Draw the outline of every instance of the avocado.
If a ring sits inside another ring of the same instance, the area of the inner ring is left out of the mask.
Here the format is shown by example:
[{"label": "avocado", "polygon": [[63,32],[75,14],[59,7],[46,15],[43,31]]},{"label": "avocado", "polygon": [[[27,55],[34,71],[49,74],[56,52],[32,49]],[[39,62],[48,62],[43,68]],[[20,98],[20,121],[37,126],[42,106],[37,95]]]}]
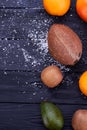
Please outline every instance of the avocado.
[{"label": "avocado", "polygon": [[64,118],[60,109],[58,108],[57,107],[57,106],[52,103],[47,101],[43,101],[42,103],[41,101],[41,113],[43,122],[46,128],[48,128],[50,130],[61,130],[63,128],[64,124]]}]

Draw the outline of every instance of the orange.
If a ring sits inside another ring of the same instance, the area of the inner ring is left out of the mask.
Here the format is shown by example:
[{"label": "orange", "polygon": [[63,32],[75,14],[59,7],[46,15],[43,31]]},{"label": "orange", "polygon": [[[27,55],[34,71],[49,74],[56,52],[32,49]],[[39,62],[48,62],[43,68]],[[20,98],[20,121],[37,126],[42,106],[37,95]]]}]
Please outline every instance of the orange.
[{"label": "orange", "polygon": [[76,3],[76,10],[77,14],[81,17],[80,18],[86,22],[87,22],[87,0],[77,0]]},{"label": "orange", "polygon": [[82,93],[86,96],[87,96],[87,71],[86,71],[80,76],[79,83],[79,87]]},{"label": "orange", "polygon": [[56,16],[64,16],[62,15],[66,14],[70,7],[71,1],[72,0],[43,0],[43,4],[44,8],[48,13],[48,14]]}]

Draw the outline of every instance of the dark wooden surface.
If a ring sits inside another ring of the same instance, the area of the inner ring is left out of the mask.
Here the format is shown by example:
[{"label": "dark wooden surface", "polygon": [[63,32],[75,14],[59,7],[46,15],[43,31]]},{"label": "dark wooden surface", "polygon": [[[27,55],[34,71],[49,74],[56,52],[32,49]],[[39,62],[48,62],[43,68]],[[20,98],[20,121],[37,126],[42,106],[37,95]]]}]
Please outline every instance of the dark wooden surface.
[{"label": "dark wooden surface", "polygon": [[[79,77],[87,68],[87,27],[86,23],[81,20],[76,13],[75,8],[75,0],[72,1],[71,7],[69,11],[65,16],[61,17],[54,17],[47,14],[43,8],[42,0],[4,0],[0,0],[0,130],[46,130],[42,122],[40,110],[40,105],[41,101],[46,100],[51,101],[57,105],[62,111],[64,115],[65,124],[63,130],[72,130],[71,123],[72,116],[74,112],[78,109],[87,109],[87,98],[80,93],[78,86],[78,81]],[[46,38],[49,27],[54,23],[62,23],[67,25],[73,29],[80,37],[82,41],[83,45],[83,54],[81,60],[75,66],[71,67],[67,66],[67,67],[60,64],[53,59],[50,55],[47,48],[47,42]],[[42,69],[46,66],[51,64],[55,64],[60,67],[63,73],[64,77],[63,81],[59,86],[54,89],[49,89],[41,82],[40,77],[40,73]]]}]

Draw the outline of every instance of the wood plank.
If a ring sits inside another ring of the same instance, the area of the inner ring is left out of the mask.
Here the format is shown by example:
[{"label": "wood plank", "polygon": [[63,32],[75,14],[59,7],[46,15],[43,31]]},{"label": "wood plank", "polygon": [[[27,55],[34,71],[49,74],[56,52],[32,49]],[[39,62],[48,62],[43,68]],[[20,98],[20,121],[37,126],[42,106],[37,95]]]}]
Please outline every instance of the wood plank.
[{"label": "wood plank", "polygon": [[[35,16],[33,11],[33,15],[29,16],[27,11],[27,13],[26,14],[26,10],[21,11],[17,11],[20,13],[18,13],[14,10],[7,10],[7,13],[6,12],[6,10],[3,9],[1,12],[1,27],[0,34],[1,38],[0,43],[0,51],[1,49],[0,57],[1,63],[2,63],[0,67],[1,70],[4,69],[12,70],[21,69],[21,70],[24,69],[30,70],[32,67],[33,66],[37,68],[43,64],[45,63],[45,56],[46,56],[48,51],[47,47],[46,36],[47,30],[45,29],[48,25],[46,24],[45,23],[43,27],[43,20],[44,19],[40,20],[40,17]],[[40,28],[43,28],[43,31],[40,31]],[[39,15],[39,11],[37,11],[38,16]],[[22,16],[20,18],[18,15],[18,14]],[[6,13],[6,17],[5,18],[5,13]],[[39,27],[38,25],[39,23]],[[26,64],[25,62],[26,60]],[[47,21],[46,22],[47,24]]]},{"label": "wood plank", "polygon": [[19,10],[15,9],[14,10],[8,9],[1,9],[0,12],[0,38],[3,39],[5,38],[10,39],[25,39],[32,38],[32,34],[33,36],[35,35],[37,39],[37,36],[39,40],[39,34],[40,36],[43,32],[43,36],[44,35],[50,25],[51,23],[52,25],[53,18],[48,16],[45,11],[41,10],[33,9],[35,10],[31,9],[27,10],[28,9],[21,10],[20,8]]},{"label": "wood plank", "polygon": [[[13,0],[15,1],[11,0],[1,0],[0,3],[0,8],[38,8],[36,9],[41,8],[43,8],[43,3],[42,2],[44,1],[39,0],[35,1],[37,0],[24,0],[26,1],[20,0]],[[71,7],[74,7],[75,9],[75,5],[76,1],[74,0],[72,1],[71,2]]]},{"label": "wood plank", "polygon": [[[69,101],[66,103],[72,103],[73,105],[74,100],[70,101],[73,97],[75,99],[75,103],[78,103],[85,104],[85,100],[80,98],[82,97],[81,96],[79,92],[77,95],[78,90],[77,87],[77,79],[82,72],[87,68],[86,63],[87,65],[86,47],[87,49],[86,38],[87,40],[86,34],[85,23],[84,23],[79,19],[75,13],[74,9],[71,9],[69,13],[63,17],[59,18],[60,17],[53,17],[49,16],[46,12],[41,9],[41,10],[34,9],[30,10],[26,9],[27,10],[21,10],[1,9],[0,16],[0,23],[0,29],[1,27],[0,36],[1,37],[0,44],[0,69],[3,70],[21,70],[26,71],[27,77],[29,81],[30,82],[26,81],[26,77],[24,73],[25,72],[17,72],[15,78],[14,73],[16,72],[8,72],[7,76],[5,71],[3,75],[1,72],[1,84],[0,86],[1,92],[0,96],[1,102],[38,102],[45,98],[54,100],[56,102],[58,98],[59,98],[58,102],[64,103],[66,99],[67,100]],[[81,37],[84,42],[83,45],[85,45],[83,53],[83,56],[81,60],[76,66],[72,67],[66,67],[53,60],[51,56],[49,54],[47,49],[47,45],[42,45],[43,43],[47,44],[46,38],[47,32],[51,24],[55,23],[54,22],[64,23],[68,25],[74,29]],[[64,73],[65,76],[66,72],[68,74],[67,79],[65,78],[62,85],[63,87],[67,86],[66,80],[68,82],[69,82],[68,86],[71,86],[71,90],[70,88],[68,95],[67,94],[68,88],[63,91],[61,87],[60,91],[56,91],[57,88],[52,91],[47,88],[41,83],[40,78],[40,73],[43,68],[48,65],[52,64],[53,63],[59,66]],[[37,90],[38,83],[40,86],[39,90]],[[75,86],[75,90],[73,90],[73,86]],[[72,97],[70,94],[72,89]],[[55,95],[53,99],[51,95]],[[58,95],[62,95],[60,99]],[[18,86],[19,86],[23,86],[19,88],[18,90]],[[62,99],[64,93],[65,97],[63,98]],[[70,100],[67,99],[71,96]],[[79,33],[78,30],[82,30]],[[32,87],[30,91],[29,87]],[[70,77],[71,78],[69,81],[69,75]],[[75,83],[71,83],[74,81],[75,80]],[[74,12],[73,16],[71,14]],[[22,80],[21,78],[20,74],[21,76],[22,74]],[[28,88],[27,88],[24,86],[28,86]],[[28,82],[28,85],[25,84]],[[75,75],[76,79],[74,79]],[[19,85],[19,81],[20,81],[20,85]],[[34,75],[32,73],[33,71]],[[35,75],[35,80],[34,78]]]},{"label": "wood plank", "polygon": [[[32,71],[34,69],[39,70],[42,65],[44,66],[46,60],[45,58],[47,54],[48,48],[47,50],[47,45],[45,46],[46,42],[45,44],[46,41],[42,38],[42,39],[36,41],[36,43],[32,43],[34,42],[28,39],[29,40],[1,40],[0,43],[0,63],[1,61],[0,68],[2,70],[30,70]],[[43,44],[45,45],[42,45]]]},{"label": "wood plank", "polygon": [[64,104],[68,104],[72,105],[77,104],[83,105],[87,104],[87,102],[86,97],[82,96],[80,91],[78,87],[78,80],[80,73],[69,73],[65,75],[63,82],[59,86],[54,89],[50,89],[45,86],[41,81],[40,76],[40,71],[36,71],[36,74],[35,71],[29,72],[25,71],[27,72],[18,71],[20,72],[12,71],[13,72],[5,71],[1,71],[0,74],[0,102],[4,102],[4,103],[8,102],[26,103],[38,103],[44,100],[48,100],[52,101],[56,103]]},{"label": "wood plank", "polygon": [[[43,124],[41,116],[40,108],[40,104],[0,104],[0,129],[4,130],[7,129],[12,130],[10,129],[15,130],[33,130],[31,129],[36,130],[46,130],[46,129]],[[64,105],[56,104],[56,106],[60,108],[64,116],[64,119],[65,121],[63,130],[70,130],[72,129],[71,125],[71,121],[73,113],[77,110],[82,108],[83,109],[87,109],[87,105],[83,106],[75,105]]]},{"label": "wood plank", "polygon": [[[83,56],[81,61],[79,65],[79,68],[82,68],[82,71],[85,67],[86,68],[85,64],[87,64],[87,60],[86,51],[87,45],[86,43],[87,39],[86,35],[87,33],[86,24],[81,21],[77,16],[75,13],[75,10],[71,9],[71,10],[68,14],[63,17],[59,18],[60,17],[52,17],[46,14],[46,12],[42,10],[19,10],[1,9],[0,14],[1,18],[0,16],[0,63],[1,61],[0,67],[1,71],[2,69],[9,70],[26,70],[35,69],[35,66],[37,70],[38,69],[53,63],[58,64],[60,67],[61,65],[55,62],[49,54],[48,52],[47,43],[47,35],[49,28],[54,22],[56,23],[60,23],[65,24],[71,27],[80,37],[82,41],[83,45]],[[83,64],[84,64],[84,68],[83,69]],[[78,67],[78,65],[77,64],[77,69]],[[73,15],[73,16],[71,15],[72,13]],[[72,23],[73,21],[73,25]]]},{"label": "wood plank", "polygon": [[27,70],[32,72],[34,70],[40,71],[46,66],[53,64],[55,64],[60,67],[60,68],[63,72],[67,72],[69,71],[73,73],[74,72],[80,73],[86,70],[87,68],[86,63],[87,65],[87,59],[86,52],[87,44],[85,44],[83,52],[83,55],[79,63],[72,67],[68,66],[61,65],[61,64],[54,60],[50,54],[49,55],[48,48],[46,38],[46,36],[41,37],[43,38],[37,39],[34,41],[30,39],[24,40],[1,40],[0,43],[0,70]]},{"label": "wood plank", "polygon": [[26,1],[20,0],[13,0],[15,1],[11,0],[1,0],[0,3],[0,7],[3,8],[8,8],[6,7],[10,8],[9,7],[13,8],[17,8],[21,7],[22,8],[27,8],[25,7],[30,8],[41,8],[42,6],[42,1],[40,0],[35,1],[37,0],[24,0]]},{"label": "wood plank", "polygon": [[[64,115],[65,123],[63,130],[72,130],[71,123],[71,119],[73,114],[75,110],[83,108],[87,110],[87,98],[81,94],[78,87],[78,83],[79,77],[83,71],[87,70],[87,58],[86,54],[87,50],[87,43],[86,45],[87,38],[86,33],[87,35],[87,27],[85,23],[78,17],[75,11],[75,1],[73,1],[69,12],[65,16],[61,17],[53,17],[47,14],[43,7],[41,0],[24,0],[26,1],[20,0],[1,0],[0,3],[0,129],[3,130],[46,130],[42,122],[40,110],[40,102],[44,100],[52,101],[52,102],[56,103],[58,107],[60,107]],[[60,23],[65,24],[71,27],[80,37],[83,43],[83,55],[79,63],[72,67],[68,66],[67,67],[60,64],[53,59],[48,52],[47,43],[47,34],[49,27],[54,23]],[[54,89],[50,89],[45,86],[41,81],[40,76],[41,70],[46,66],[51,64],[55,64],[59,66],[63,72],[64,76],[63,82],[59,86]]]},{"label": "wood plank", "polygon": [[47,32],[50,26],[54,23],[58,23],[65,24],[69,26],[83,39],[83,35],[86,39],[86,23],[83,23],[79,17],[77,17],[77,15],[74,9],[72,9],[63,17],[54,17],[50,16],[42,9],[36,10],[38,9],[22,9],[24,10],[18,9],[20,10],[15,9],[11,10],[12,9],[0,9],[0,39],[4,39],[5,38],[10,39],[14,38],[19,39],[24,39],[31,38],[31,34],[36,36],[37,33],[38,38],[39,40],[39,36],[42,32],[43,34],[43,35]]}]

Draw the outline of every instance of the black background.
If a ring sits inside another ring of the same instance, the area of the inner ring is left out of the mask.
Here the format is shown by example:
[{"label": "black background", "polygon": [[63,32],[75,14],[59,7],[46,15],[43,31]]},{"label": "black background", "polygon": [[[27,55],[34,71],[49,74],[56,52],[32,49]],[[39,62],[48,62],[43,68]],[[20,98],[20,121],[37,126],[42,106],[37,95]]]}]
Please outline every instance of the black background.
[{"label": "black background", "polygon": [[[45,100],[50,101],[56,104],[61,110],[64,116],[65,121],[63,130],[72,130],[71,122],[72,116],[75,111],[79,109],[87,109],[87,99],[79,90],[78,85],[78,81],[80,76],[87,68],[87,27],[86,23],[81,20],[77,14],[75,8],[75,0],[72,0],[70,9],[67,14],[62,17],[56,17],[48,15],[44,9],[43,10],[42,0],[4,0],[0,0],[0,130],[46,130],[42,122],[40,110],[40,105],[41,101]],[[79,36],[82,42],[83,46],[83,53],[81,58],[79,62],[74,66],[64,66],[55,61],[50,55],[45,45],[42,49],[42,44],[47,43],[46,38],[47,33],[50,27],[54,23],[59,23],[67,25],[73,29]],[[51,64],[55,64],[60,67],[63,73],[64,77],[63,81],[60,85],[53,89],[48,88],[41,82],[40,78],[40,74],[43,68]],[[23,56],[27,56],[27,59]]]}]

